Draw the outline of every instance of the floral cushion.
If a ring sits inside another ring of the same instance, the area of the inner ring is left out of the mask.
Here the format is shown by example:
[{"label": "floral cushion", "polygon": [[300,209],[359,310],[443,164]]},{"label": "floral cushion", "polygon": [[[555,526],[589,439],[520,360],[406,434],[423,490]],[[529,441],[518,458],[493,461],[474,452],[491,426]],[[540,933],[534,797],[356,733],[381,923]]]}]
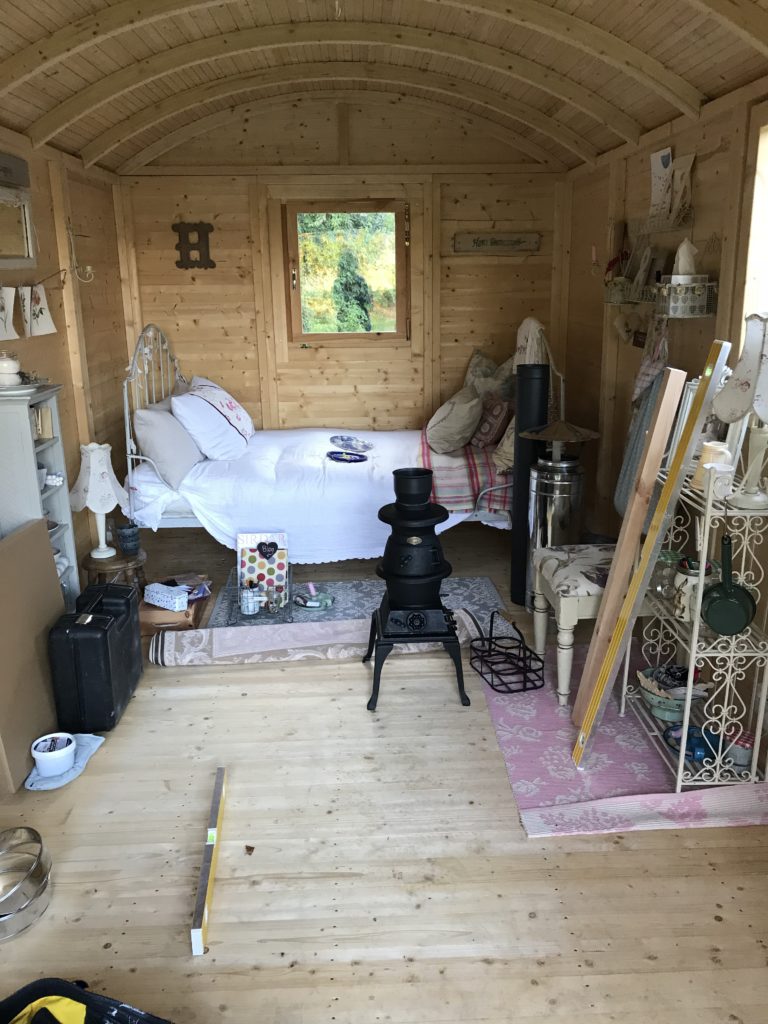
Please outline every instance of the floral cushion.
[{"label": "floral cushion", "polygon": [[549,583],[555,593],[561,597],[596,596],[604,591],[610,569],[615,553],[615,545],[567,545],[537,549],[533,554],[533,565]]}]

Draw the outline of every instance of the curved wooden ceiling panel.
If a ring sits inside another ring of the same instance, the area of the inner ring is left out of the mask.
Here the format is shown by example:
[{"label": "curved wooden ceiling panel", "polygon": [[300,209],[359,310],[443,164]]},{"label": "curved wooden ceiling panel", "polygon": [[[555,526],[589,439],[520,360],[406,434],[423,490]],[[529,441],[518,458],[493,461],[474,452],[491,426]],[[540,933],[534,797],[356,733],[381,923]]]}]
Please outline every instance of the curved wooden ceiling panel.
[{"label": "curved wooden ceiling panel", "polygon": [[[346,88],[339,88],[328,82],[329,90],[291,89],[269,97],[262,101],[256,100],[239,104],[227,110],[221,110],[189,122],[166,134],[143,148],[119,167],[117,172],[123,175],[135,174],[153,160],[169,152],[188,141],[231,123],[238,123],[248,114],[256,112],[260,104],[308,99],[329,93],[334,100],[360,102],[366,95],[393,97],[399,94],[384,91],[367,82],[365,94]],[[512,130],[438,98],[427,100],[407,94],[404,101],[418,109],[431,110],[442,107],[450,109],[454,116],[460,114],[482,125],[491,135],[510,146],[519,149],[550,170],[564,170],[564,165],[530,139],[522,136]]]},{"label": "curved wooden ceiling panel", "polygon": [[401,25],[346,22],[304,22],[255,28],[203,39],[167,50],[121,69],[85,88],[44,115],[31,126],[28,133],[36,146],[47,142],[70,124],[118,96],[180,69],[254,50],[278,49],[298,44],[315,43],[356,44],[410,50],[447,56],[464,63],[493,68],[514,78],[520,78],[562,98],[588,113],[621,137],[635,142],[639,136],[640,126],[616,107],[580,86],[540,65],[505,50],[454,35]]},{"label": "curved wooden ceiling panel", "polygon": [[177,113],[191,109],[212,99],[234,95],[281,83],[294,84],[302,80],[313,81],[349,79],[371,81],[381,81],[426,88],[445,97],[468,99],[505,117],[519,120],[549,136],[585,159],[593,159],[596,152],[564,126],[531,107],[501,93],[467,80],[407,66],[351,61],[327,61],[321,62],[293,63],[263,72],[218,78],[192,89],[188,89],[151,104],[116,124],[83,148],[81,154],[86,166],[92,165],[117,146]]},{"label": "curved wooden ceiling panel", "polygon": [[[47,102],[54,106],[23,128],[37,146],[64,132],[68,126],[106,108],[106,117],[93,120],[95,125],[120,118],[107,105],[144,84],[208,62],[220,81],[157,101],[90,139],[82,150],[87,163],[95,162],[122,142],[121,130],[130,138],[182,110],[194,109],[190,97],[236,95],[233,67],[216,63],[240,54],[316,44],[345,47],[338,57],[351,64],[358,56],[368,62],[360,74],[365,81],[394,81],[372,70],[370,47],[378,65],[380,51],[392,50],[392,61],[383,53],[380,66],[387,77],[405,50],[435,62],[434,74],[452,82],[432,80],[433,94],[449,98],[453,91],[474,89],[472,102],[519,121],[587,160],[595,155],[594,141],[606,146],[605,131],[593,134],[578,110],[621,139],[636,142],[642,132],[670,116],[666,103],[695,118],[708,90],[721,95],[723,82],[697,74],[698,87],[674,70],[674,47],[664,46],[664,4],[659,0],[643,10],[659,28],[639,35],[650,52],[630,42],[632,19],[628,0],[626,12],[598,5],[591,21],[559,6],[563,0],[412,0],[383,8],[369,19],[368,7],[357,0],[336,0],[337,21],[310,21],[308,10],[266,0],[120,0],[87,16],[75,16],[82,7],[73,0],[60,0],[73,14],[70,23],[4,57],[0,64],[0,95],[14,92],[8,115],[12,127],[44,105],[25,100],[17,88],[61,64],[63,74],[52,78]],[[693,25],[710,36],[721,33],[723,54],[741,46],[742,63],[752,62],[744,42],[762,57],[768,56],[768,10],[753,0],[687,0]],[[133,32],[123,51],[144,57],[124,67],[120,50],[105,41]],[[616,68],[634,97],[633,118],[621,105]],[[268,78],[241,70],[252,90],[268,84]],[[295,79],[278,67],[270,81],[292,87]],[[407,67],[398,83],[415,88],[415,67]],[[313,15],[333,16],[334,6],[317,1]],[[475,81],[478,67],[494,74],[484,87]],[[216,22],[204,10],[230,11]],[[302,55],[313,68],[322,52]],[[97,129],[82,125],[80,141]],[[568,105],[555,112],[550,97]],[[677,64],[691,76],[691,65],[681,59]],[[591,59],[579,66],[575,50]],[[93,78],[97,68],[117,68]],[[318,82],[325,78],[318,69],[311,72]],[[590,135],[589,143],[569,123]],[[336,55],[331,54],[328,65],[338,66]],[[25,38],[21,20],[16,38]],[[167,40],[167,50],[155,52]]]}]

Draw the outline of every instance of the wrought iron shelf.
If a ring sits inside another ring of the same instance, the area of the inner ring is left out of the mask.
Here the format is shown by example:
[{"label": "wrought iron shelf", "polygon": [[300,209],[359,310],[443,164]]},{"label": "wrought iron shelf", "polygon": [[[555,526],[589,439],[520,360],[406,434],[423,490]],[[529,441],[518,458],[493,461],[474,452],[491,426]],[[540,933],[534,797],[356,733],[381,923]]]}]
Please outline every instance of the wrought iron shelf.
[{"label": "wrought iron shelf", "polygon": [[[664,733],[669,723],[662,722],[652,714],[638,693],[627,693],[627,705],[674,776],[678,773],[681,757],[681,753],[669,745],[664,738]],[[764,776],[759,770],[753,778],[749,768],[731,767],[726,765],[721,770],[722,777],[716,781],[719,785],[739,785],[744,783],[762,781]],[[707,766],[688,757],[683,757],[683,786],[712,786],[713,780],[705,778],[696,778],[704,768],[705,773]],[[702,728],[703,716],[699,707],[694,704],[691,711],[691,724]]]},{"label": "wrought iron shelf", "polygon": [[[759,602],[766,574],[758,556],[768,531],[768,510],[742,510],[727,506],[727,498],[740,481],[731,470],[720,467],[704,471],[704,489],[700,491],[686,483],[666,535],[665,547],[695,555],[702,567],[691,592],[686,617],[679,618],[679,603],[650,589],[643,600],[646,611],[640,643],[644,660],[648,666],[688,662],[688,672],[680,751],[671,749],[663,737],[664,726],[647,709],[634,682],[625,683],[623,698],[674,773],[678,792],[687,787],[746,784],[763,778],[763,731],[768,683],[768,627],[765,601]],[[745,631],[734,636],[720,635],[708,627],[701,617],[702,598],[708,582],[703,566],[718,556],[719,531],[726,525],[733,542],[735,580],[750,590],[758,603],[756,617]],[[744,767],[734,764],[730,751],[735,740],[747,733],[754,734],[751,765]],[[702,728],[708,756],[695,761],[685,757],[686,740],[690,727]],[[697,701],[692,698],[697,669],[709,687],[707,696]],[[660,482],[665,482],[666,472],[660,473]]]}]

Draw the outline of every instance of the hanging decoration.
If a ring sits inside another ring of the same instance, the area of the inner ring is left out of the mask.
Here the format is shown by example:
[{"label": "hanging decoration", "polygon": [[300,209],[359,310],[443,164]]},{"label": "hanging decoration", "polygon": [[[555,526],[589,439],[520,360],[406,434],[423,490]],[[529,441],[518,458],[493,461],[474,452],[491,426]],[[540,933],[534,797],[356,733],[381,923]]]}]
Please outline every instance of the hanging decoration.
[{"label": "hanging decoration", "polygon": [[20,286],[17,290],[21,311],[25,338],[34,337],[56,333],[56,327],[50,314],[45,290],[41,283],[29,286]]},{"label": "hanging decoration", "polygon": [[15,329],[13,322],[13,318],[15,301],[15,289],[12,287],[3,287],[0,287],[0,341],[16,340],[19,336]]},{"label": "hanging decoration", "polygon": [[180,253],[180,257],[176,262],[176,266],[181,269],[210,269],[215,268],[216,262],[210,258],[209,245],[209,237],[213,229],[213,225],[203,222],[178,222],[172,225],[172,230],[178,234],[179,239],[174,248]]}]

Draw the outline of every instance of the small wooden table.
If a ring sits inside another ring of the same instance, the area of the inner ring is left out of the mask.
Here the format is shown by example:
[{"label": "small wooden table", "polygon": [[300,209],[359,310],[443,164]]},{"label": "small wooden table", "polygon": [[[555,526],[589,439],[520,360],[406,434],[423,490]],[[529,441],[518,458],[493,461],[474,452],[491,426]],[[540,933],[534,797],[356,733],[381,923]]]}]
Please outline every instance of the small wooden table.
[{"label": "small wooden table", "polygon": [[125,555],[119,552],[110,558],[94,558],[89,554],[84,557],[81,563],[82,570],[87,573],[88,583],[100,583],[119,582],[122,577],[126,583],[133,584],[142,590],[146,584],[144,566],[147,556],[144,550],[140,549],[136,555]]}]

